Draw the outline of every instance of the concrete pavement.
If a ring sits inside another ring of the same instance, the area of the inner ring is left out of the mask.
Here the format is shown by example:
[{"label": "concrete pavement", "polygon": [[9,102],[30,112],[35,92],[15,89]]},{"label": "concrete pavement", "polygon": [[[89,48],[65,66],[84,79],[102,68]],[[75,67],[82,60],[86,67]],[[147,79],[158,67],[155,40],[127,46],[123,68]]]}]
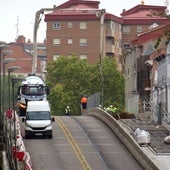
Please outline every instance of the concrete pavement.
[{"label": "concrete pavement", "polygon": [[151,141],[150,145],[146,146],[141,146],[141,150],[145,153],[160,170],[170,170],[170,144],[165,144],[164,142],[164,138],[169,135],[169,131],[167,127],[163,125],[159,126],[157,123],[152,120],[151,120],[148,118],[141,118],[139,117],[135,119],[123,119],[119,120],[119,122],[122,126],[126,132],[133,136],[134,133],[137,128],[140,128],[141,130],[145,130],[149,132],[150,134]]}]

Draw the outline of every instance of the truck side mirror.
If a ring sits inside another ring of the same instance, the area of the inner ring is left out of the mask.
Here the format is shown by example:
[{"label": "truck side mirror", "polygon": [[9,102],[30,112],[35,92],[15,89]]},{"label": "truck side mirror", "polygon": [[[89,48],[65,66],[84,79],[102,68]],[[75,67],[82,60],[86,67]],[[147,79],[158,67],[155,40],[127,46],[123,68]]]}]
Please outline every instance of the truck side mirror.
[{"label": "truck side mirror", "polygon": [[19,86],[18,89],[17,94],[20,95],[21,86]]},{"label": "truck side mirror", "polygon": [[22,118],[22,122],[25,122],[25,118]]},{"label": "truck side mirror", "polygon": [[54,122],[55,120],[54,116],[53,118],[52,116],[51,121]]},{"label": "truck side mirror", "polygon": [[48,96],[50,94],[50,90],[48,86],[46,86],[46,92]]}]

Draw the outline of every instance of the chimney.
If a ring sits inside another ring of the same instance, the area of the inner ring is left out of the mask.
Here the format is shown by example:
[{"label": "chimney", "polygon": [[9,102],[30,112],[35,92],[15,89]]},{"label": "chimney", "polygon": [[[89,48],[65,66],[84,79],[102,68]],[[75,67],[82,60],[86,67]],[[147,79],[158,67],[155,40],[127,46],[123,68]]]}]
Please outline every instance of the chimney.
[{"label": "chimney", "polygon": [[21,44],[25,44],[25,37],[22,35],[20,35],[20,37],[19,35],[16,41],[16,42]]},{"label": "chimney", "polygon": [[29,38],[27,41],[28,44],[31,44],[31,40]]},{"label": "chimney", "polygon": [[126,9],[123,9],[122,13],[126,12]]},{"label": "chimney", "polygon": [[144,5],[144,1],[141,1],[141,5]]}]

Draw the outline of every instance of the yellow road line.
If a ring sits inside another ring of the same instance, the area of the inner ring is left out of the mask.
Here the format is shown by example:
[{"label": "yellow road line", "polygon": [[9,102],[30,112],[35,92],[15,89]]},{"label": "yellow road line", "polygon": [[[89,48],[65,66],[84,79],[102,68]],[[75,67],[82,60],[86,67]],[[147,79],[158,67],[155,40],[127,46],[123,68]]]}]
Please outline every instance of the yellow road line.
[{"label": "yellow road line", "polygon": [[91,170],[91,169],[81,150],[80,148],[74,139],[71,133],[64,123],[63,122],[62,120],[56,117],[55,119],[58,124],[64,133],[66,137],[73,149],[83,168],[85,170]]}]

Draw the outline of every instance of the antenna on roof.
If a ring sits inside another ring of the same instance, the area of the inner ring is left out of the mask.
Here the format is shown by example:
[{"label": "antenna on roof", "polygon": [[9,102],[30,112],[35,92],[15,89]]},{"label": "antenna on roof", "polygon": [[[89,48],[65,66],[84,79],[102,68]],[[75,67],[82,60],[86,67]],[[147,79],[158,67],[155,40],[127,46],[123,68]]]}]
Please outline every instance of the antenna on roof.
[{"label": "antenna on roof", "polygon": [[19,28],[19,16],[17,16],[16,31],[16,40],[18,38]]}]

